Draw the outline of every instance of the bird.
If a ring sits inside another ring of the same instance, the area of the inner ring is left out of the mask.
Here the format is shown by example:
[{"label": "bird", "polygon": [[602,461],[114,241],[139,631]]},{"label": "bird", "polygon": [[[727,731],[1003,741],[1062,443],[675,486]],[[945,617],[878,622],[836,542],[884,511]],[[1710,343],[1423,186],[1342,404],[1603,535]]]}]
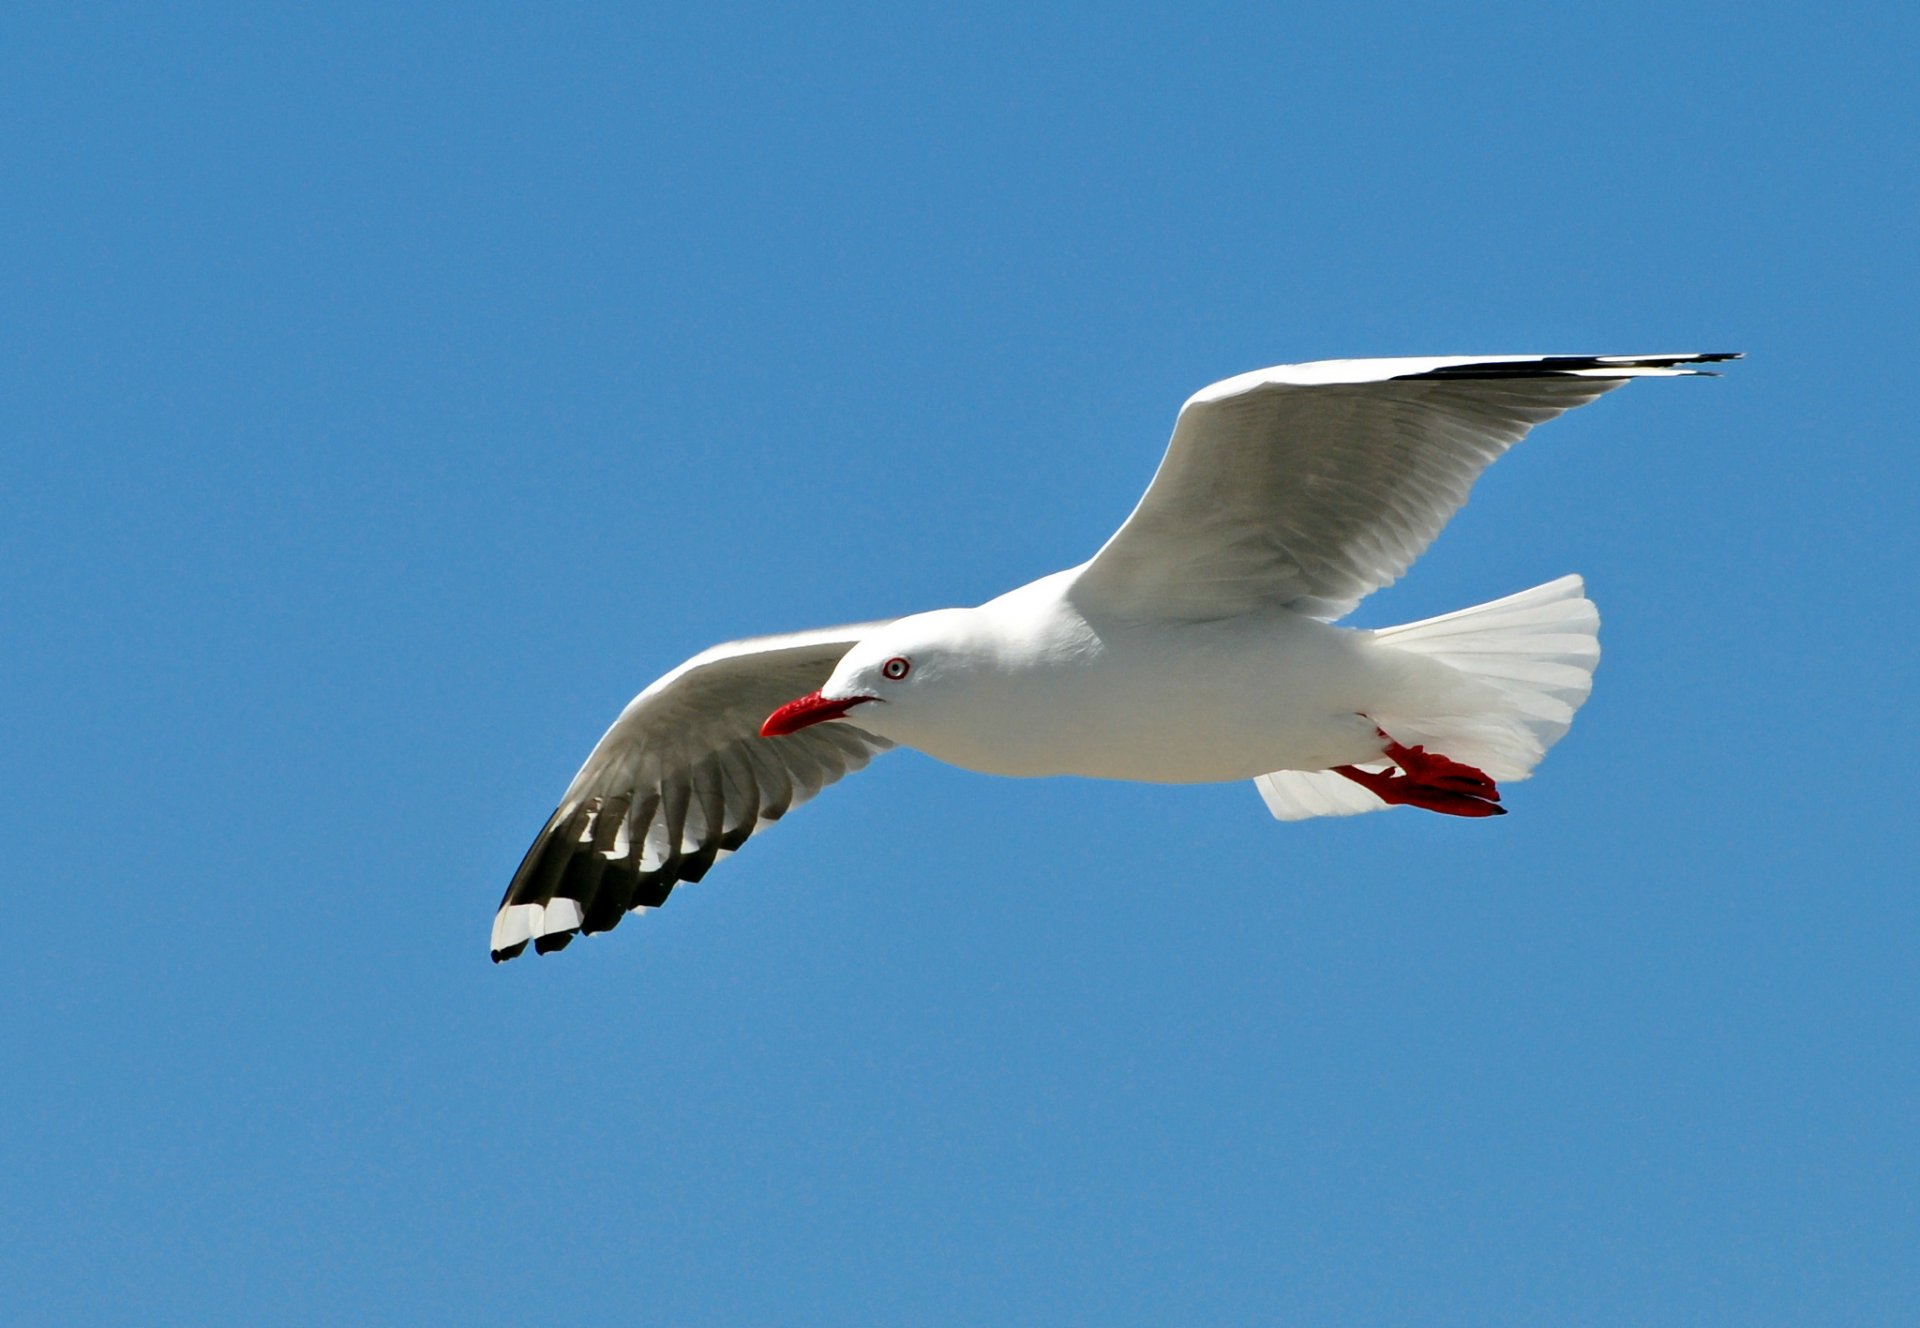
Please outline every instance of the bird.
[{"label": "bird", "polygon": [[1271,816],[1284,821],[1411,807],[1469,819],[1503,814],[1502,784],[1527,778],[1588,696],[1599,655],[1597,611],[1577,574],[1431,619],[1371,631],[1334,625],[1366,595],[1399,579],[1462,505],[1481,471],[1538,425],[1638,378],[1713,374],[1698,366],[1740,358],[1737,352],[1606,356],[1526,355],[1324,360],[1266,368],[1217,381],[1183,403],[1163,459],[1132,514],[1090,559],[973,606],[728,642],[699,653],[639,692],[595,745],[513,875],[491,926],[491,959],[550,952],[656,906],[803,801],[897,745],[964,769],[1014,778],[1065,775],[1176,784],[1253,780]]}]

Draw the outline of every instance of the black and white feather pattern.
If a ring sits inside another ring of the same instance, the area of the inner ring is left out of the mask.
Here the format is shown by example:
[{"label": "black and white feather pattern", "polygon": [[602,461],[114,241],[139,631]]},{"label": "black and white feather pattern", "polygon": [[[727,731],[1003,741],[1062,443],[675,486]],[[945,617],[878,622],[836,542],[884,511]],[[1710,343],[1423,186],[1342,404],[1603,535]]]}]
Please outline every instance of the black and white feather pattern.
[{"label": "black and white feather pattern", "polygon": [[[1090,562],[963,612],[1036,659],[1090,621],[1120,622],[1172,646],[1192,624],[1278,610],[1330,621],[1400,576],[1464,502],[1480,472],[1533,427],[1638,377],[1682,376],[1733,354],[1447,357],[1325,361],[1268,368],[1212,384],[1184,403],[1159,470],[1131,515]],[[774,709],[825,686],[843,656],[882,622],[728,643],[698,655],[636,696],[596,746],[516,872],[493,924],[493,959],[562,948],[574,934],[611,929],[625,913],[655,906],[769,823],[892,744],[842,717],[767,740],[759,726]],[[1400,644],[1440,655],[1472,637],[1473,674],[1514,691],[1525,734],[1502,747],[1452,711],[1451,756],[1526,774],[1586,694],[1595,656],[1593,609],[1574,577],[1511,598],[1398,629]],[[1286,741],[1262,787],[1276,816],[1339,814],[1371,808],[1338,770],[1285,765]],[[1148,739],[1116,731],[1087,768],[1149,770],[1126,745]],[[1020,762],[998,764],[934,728],[927,731],[974,768],[1026,773]],[[1049,666],[1056,687],[1073,686],[1086,662],[1064,657]],[[1192,780],[1191,762],[1168,778]]]},{"label": "black and white feather pattern", "polygon": [[1133,513],[1081,573],[1072,593],[1077,603],[1111,612],[1206,620],[1277,607],[1328,620],[1343,616],[1368,594],[1398,579],[1465,501],[1478,474],[1533,427],[1637,378],[1700,373],[1684,366],[1736,358],[1722,353],[1642,356],[1526,356],[1322,361],[1261,370],[1212,384],[1184,403],[1161,466]]},{"label": "black and white feather pattern", "polygon": [[494,921],[490,951],[495,962],[515,957],[531,942],[540,953],[562,949],[577,933],[610,930],[625,914],[660,905],[676,885],[699,880],[711,866],[755,833],[842,776],[858,770],[891,744],[846,722],[823,724],[776,740],[759,737],[759,725],[776,706],[822,686],[845,651],[880,622],[727,643],[705,651],[654,683],[632,701],[597,744],[514,875]]}]

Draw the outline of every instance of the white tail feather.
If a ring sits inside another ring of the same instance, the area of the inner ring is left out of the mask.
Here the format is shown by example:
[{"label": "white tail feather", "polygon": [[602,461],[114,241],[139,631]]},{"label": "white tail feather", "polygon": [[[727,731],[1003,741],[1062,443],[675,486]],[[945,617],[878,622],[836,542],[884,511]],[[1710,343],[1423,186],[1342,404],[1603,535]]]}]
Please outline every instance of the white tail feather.
[{"label": "white tail feather", "polygon": [[[1484,771],[1498,781],[1526,779],[1548,749],[1567,732],[1575,712],[1588,696],[1598,658],[1598,614],[1579,576],[1568,576],[1518,594],[1423,621],[1380,630],[1372,635],[1381,643],[1445,664],[1454,672],[1447,686],[1415,689],[1420,699],[1407,701],[1403,710],[1384,708],[1372,716],[1394,740],[1408,746],[1419,745]],[[1380,810],[1385,804],[1355,783],[1332,771],[1283,771],[1261,776],[1255,782],[1275,818],[1290,820]]]},{"label": "white tail feather", "polygon": [[1343,816],[1385,810],[1389,805],[1360,785],[1332,771],[1278,771],[1258,776],[1254,782],[1274,818],[1285,821],[1301,820],[1324,816]]}]

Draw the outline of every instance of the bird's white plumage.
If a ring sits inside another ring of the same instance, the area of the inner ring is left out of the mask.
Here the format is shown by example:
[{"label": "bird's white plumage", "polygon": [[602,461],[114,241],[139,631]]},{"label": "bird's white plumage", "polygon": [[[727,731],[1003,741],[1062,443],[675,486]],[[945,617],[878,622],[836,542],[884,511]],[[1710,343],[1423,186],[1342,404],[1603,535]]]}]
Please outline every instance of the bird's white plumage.
[{"label": "bird's white plumage", "polygon": [[1632,366],[1626,356],[1603,368],[1568,368],[1547,376],[1431,377],[1487,364],[1526,365],[1548,357],[1330,360],[1245,373],[1204,388],[1183,405],[1163,463],[1134,512],[1084,570],[1075,594],[1084,602],[1153,617],[1212,618],[1273,605],[1331,621],[1350,611],[1365,595],[1397,579],[1459,508],[1482,470],[1536,425],[1624,384],[1629,377],[1690,372],[1661,365]]},{"label": "bird's white plumage", "polygon": [[[1439,663],[1483,693],[1477,702],[1464,706],[1441,703],[1415,686],[1397,688],[1368,714],[1405,745],[1430,745],[1508,782],[1527,778],[1546,751],[1566,732],[1575,712],[1587,697],[1599,657],[1597,612],[1579,576],[1568,576],[1517,594],[1431,619],[1366,634],[1373,643]],[[1386,810],[1387,804],[1359,785],[1330,769],[1268,771],[1254,782],[1275,819],[1294,820]],[[1363,769],[1384,768],[1378,762],[1356,762]]]},{"label": "bird's white plumage", "polygon": [[[493,929],[495,959],[607,927],[702,873],[759,827],[898,741],[960,766],[1007,774],[1076,773],[1167,782],[1251,778],[1278,819],[1377,811],[1388,804],[1334,767],[1382,772],[1387,742],[1426,746],[1498,779],[1525,778],[1586,697],[1597,656],[1597,615],[1575,576],[1436,619],[1370,633],[1328,626],[1367,593],[1396,579],[1458,509],[1481,470],[1536,425],[1638,377],[1701,373],[1689,366],[1729,355],[1452,357],[1325,361],[1260,370],[1211,384],[1184,404],[1160,468],[1132,515],[1091,560],[975,607],[714,646],[661,678],[631,702],[588,757],[509,887]],[[761,719],[810,692],[828,721],[762,739]]]},{"label": "bird's white plumage", "polygon": [[[1388,810],[1388,804],[1361,786],[1331,771],[1305,771],[1283,770],[1262,774],[1253,781],[1274,819],[1286,821],[1343,816]],[[1386,770],[1386,762],[1361,763],[1362,768]]]}]

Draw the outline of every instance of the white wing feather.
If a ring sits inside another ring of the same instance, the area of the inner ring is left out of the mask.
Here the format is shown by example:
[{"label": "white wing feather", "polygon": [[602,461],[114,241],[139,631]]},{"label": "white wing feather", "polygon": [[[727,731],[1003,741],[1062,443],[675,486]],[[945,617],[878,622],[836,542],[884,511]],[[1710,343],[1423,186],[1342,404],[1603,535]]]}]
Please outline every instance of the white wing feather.
[{"label": "white wing feather", "polygon": [[1165,458],[1133,514],[1081,572],[1071,594],[1087,609],[1150,617],[1200,620],[1278,606],[1329,620],[1345,615],[1363,596],[1399,578],[1461,506],[1482,470],[1535,426],[1638,377],[1701,373],[1686,364],[1731,358],[1722,354],[1593,357],[1535,356],[1341,360],[1273,367],[1218,382],[1190,398],[1179,414]]}]

